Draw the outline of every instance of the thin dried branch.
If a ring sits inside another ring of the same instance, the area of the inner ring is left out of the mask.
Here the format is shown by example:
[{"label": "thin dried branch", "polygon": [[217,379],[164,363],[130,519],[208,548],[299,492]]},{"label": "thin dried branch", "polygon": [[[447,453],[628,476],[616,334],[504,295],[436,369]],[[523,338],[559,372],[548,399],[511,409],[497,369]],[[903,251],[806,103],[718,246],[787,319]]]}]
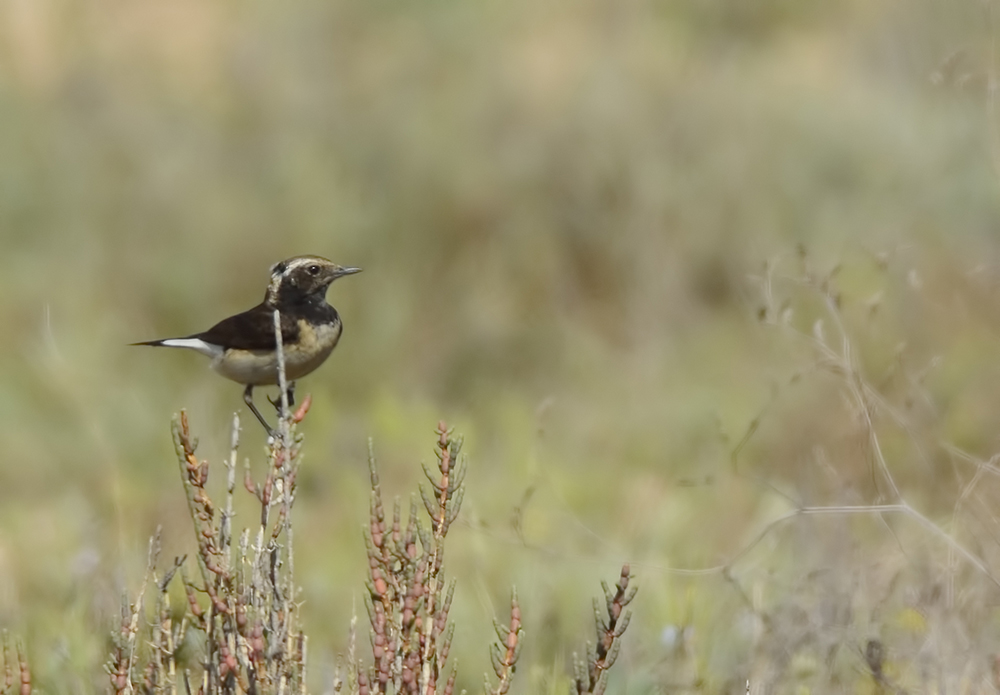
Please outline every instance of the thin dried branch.
[{"label": "thin dried branch", "polygon": [[[10,648],[10,637],[7,632],[3,630],[2,637],[2,651],[3,681],[0,687],[0,695],[30,695],[32,691],[32,682],[30,669],[23,645],[19,641],[15,651]],[[16,652],[16,657],[12,657],[12,651]]]},{"label": "thin dried branch", "polygon": [[448,681],[441,683],[441,673],[450,652],[454,627],[448,619],[456,585],[443,579],[445,539],[461,508],[466,462],[461,456],[461,440],[453,437],[444,423],[439,423],[436,433],[435,452],[437,467],[423,466],[427,483],[419,489],[430,523],[428,527],[421,523],[415,498],[411,499],[410,512],[405,527],[402,520],[402,505],[399,499],[393,501],[391,523],[387,518],[375,456],[369,443],[370,505],[365,537],[368,565],[366,606],[371,627],[372,663],[371,668],[355,667],[358,691],[394,692],[433,695],[448,688]]},{"label": "thin dried branch", "polygon": [[521,650],[523,629],[521,623],[521,613],[517,598],[516,589],[512,593],[509,625],[505,626],[495,623],[498,642],[492,645],[490,650],[491,662],[498,682],[491,686],[488,674],[485,679],[485,691],[487,695],[503,695],[508,692]]},{"label": "thin dried branch", "polygon": [[622,568],[619,580],[613,593],[606,582],[601,581],[605,596],[604,614],[602,613],[599,601],[595,599],[595,611],[596,643],[587,643],[587,660],[581,660],[574,655],[575,669],[574,688],[577,695],[601,695],[606,687],[607,672],[615,663],[620,652],[621,644],[620,640],[629,625],[631,618],[631,612],[624,609],[633,601],[637,591],[636,587],[629,587],[631,575],[629,565],[625,564]]}]

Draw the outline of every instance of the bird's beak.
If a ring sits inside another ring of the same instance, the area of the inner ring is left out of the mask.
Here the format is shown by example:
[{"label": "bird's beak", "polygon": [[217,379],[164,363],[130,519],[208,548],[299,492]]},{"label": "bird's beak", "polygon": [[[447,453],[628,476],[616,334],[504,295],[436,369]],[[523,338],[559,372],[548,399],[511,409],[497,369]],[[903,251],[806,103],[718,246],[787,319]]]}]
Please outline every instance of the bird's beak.
[{"label": "bird's beak", "polygon": [[362,271],[362,269],[358,267],[339,267],[333,271],[333,278],[335,279],[343,276],[350,275],[358,273]]}]

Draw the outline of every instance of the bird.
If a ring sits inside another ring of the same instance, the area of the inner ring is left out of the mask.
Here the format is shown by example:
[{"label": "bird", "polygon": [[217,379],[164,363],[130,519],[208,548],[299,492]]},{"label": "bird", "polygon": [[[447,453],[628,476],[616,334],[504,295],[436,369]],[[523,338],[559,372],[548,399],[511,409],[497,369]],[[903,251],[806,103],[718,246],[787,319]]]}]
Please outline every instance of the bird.
[{"label": "bird", "polygon": [[[277,350],[273,313],[276,309],[279,314],[289,404],[294,403],[294,382],[317,369],[330,355],[342,336],[343,324],[337,310],[326,301],[326,294],[333,280],[360,272],[361,268],[340,266],[321,256],[301,255],[275,263],[270,269],[270,279],[263,301],[251,309],[224,319],[206,331],[181,337],[139,342],[131,345],[191,349],[211,358],[210,367],[220,375],[245,386],[243,399],[271,438],[275,433],[253,402],[253,387],[279,384]],[[278,409],[281,399],[270,402]]]}]

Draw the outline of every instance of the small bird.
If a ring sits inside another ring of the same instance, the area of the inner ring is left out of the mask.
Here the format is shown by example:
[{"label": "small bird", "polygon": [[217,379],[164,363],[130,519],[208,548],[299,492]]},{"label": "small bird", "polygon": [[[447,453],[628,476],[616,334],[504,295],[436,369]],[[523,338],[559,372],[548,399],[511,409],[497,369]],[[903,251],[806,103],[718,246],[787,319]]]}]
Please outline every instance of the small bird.
[{"label": "small bird", "polygon": [[[361,268],[340,266],[322,257],[305,255],[288,259],[272,265],[270,281],[263,302],[249,310],[225,319],[206,331],[184,337],[134,343],[132,344],[192,349],[211,358],[211,368],[223,376],[245,386],[243,399],[271,437],[274,431],[255,406],[252,395],[255,386],[278,384],[278,365],[273,312],[279,310],[289,404],[293,403],[294,381],[317,369],[332,352],[342,335],[343,327],[339,314],[326,300],[326,293],[332,282],[340,277],[360,272]],[[271,402],[277,409],[281,400]]]}]

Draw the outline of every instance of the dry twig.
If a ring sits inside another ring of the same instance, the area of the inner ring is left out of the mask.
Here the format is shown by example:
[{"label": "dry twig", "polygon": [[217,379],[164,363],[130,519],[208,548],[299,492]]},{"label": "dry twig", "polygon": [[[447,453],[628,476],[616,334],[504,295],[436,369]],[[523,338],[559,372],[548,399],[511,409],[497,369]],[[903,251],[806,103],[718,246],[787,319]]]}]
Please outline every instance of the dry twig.
[{"label": "dry twig", "polygon": [[575,675],[574,684],[576,695],[600,695],[604,692],[607,681],[607,672],[617,660],[621,646],[620,639],[626,630],[631,620],[631,611],[624,610],[634,598],[637,591],[636,587],[629,588],[630,576],[629,564],[625,564],[622,568],[620,578],[613,593],[606,582],[602,581],[605,597],[605,604],[603,613],[599,599],[594,599],[594,613],[597,637],[595,644],[587,642],[587,659],[583,660],[574,655]]}]

